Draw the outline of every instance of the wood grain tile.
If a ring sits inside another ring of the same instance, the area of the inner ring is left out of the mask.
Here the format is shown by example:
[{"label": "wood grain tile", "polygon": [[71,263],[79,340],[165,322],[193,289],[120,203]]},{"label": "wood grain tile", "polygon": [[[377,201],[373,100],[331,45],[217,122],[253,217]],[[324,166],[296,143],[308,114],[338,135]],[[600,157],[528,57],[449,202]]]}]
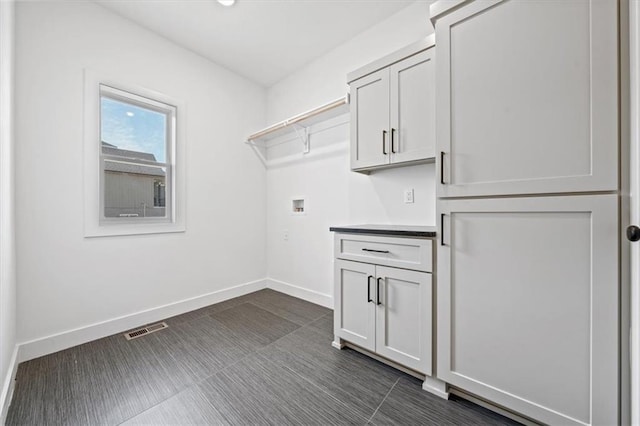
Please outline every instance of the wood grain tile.
[{"label": "wood grain tile", "polygon": [[[171,370],[186,369],[192,381],[200,381],[251,353],[251,346],[242,344],[242,339],[237,339],[232,331],[222,324],[209,316],[204,316],[199,318],[170,327],[165,332],[155,333],[149,337],[155,337],[155,342],[150,342],[156,357],[165,361],[162,365]],[[167,371],[168,376],[174,373]]]},{"label": "wood grain tile", "polygon": [[148,350],[148,346],[136,341],[122,342],[124,338],[105,342],[101,350],[92,351],[81,356],[82,361],[78,363],[80,370],[78,379],[74,383],[73,391],[76,398],[76,403],[82,404],[88,419],[87,424],[117,424],[153,406],[185,388],[185,384],[175,375],[166,375],[167,368]]},{"label": "wood grain tile", "polygon": [[301,325],[305,325],[325,315],[332,311],[330,309],[269,289],[265,289],[255,293],[250,302],[255,305],[297,324]]},{"label": "wood grain tile", "polygon": [[170,382],[166,382],[154,367],[154,362],[145,363],[142,355],[133,348],[115,344],[113,339],[107,338],[21,364],[16,383],[16,392],[10,408],[7,420],[7,424],[74,424],[78,425],[101,424],[116,424],[170,396],[176,390]]},{"label": "wood grain tile", "polygon": [[220,312],[247,302],[253,299],[259,292],[254,292],[235,298],[214,304],[195,310],[169,318],[165,320],[169,325],[174,325],[209,315],[216,312]]},{"label": "wood grain tile", "polygon": [[244,357],[250,352],[249,348],[236,343],[230,331],[210,317],[202,317],[128,342],[122,335],[116,335],[22,364],[22,370],[18,375],[17,390],[12,407],[10,421],[17,424],[24,417],[26,424],[42,424],[46,422],[77,424],[116,424],[139,413]]},{"label": "wood grain tile", "polygon": [[197,387],[192,387],[136,416],[122,424],[127,426],[138,425],[225,425],[229,424],[219,411],[214,408],[207,399]]},{"label": "wood grain tile", "polygon": [[120,334],[98,340],[20,364],[13,398],[6,421],[7,425],[92,425],[141,424],[364,424],[370,419],[377,424],[515,424],[509,420],[461,399],[444,401],[421,390],[421,382],[352,350],[338,350],[330,346],[333,335],[333,315],[331,311],[269,290],[264,290],[168,320],[169,328],[129,342]]},{"label": "wood grain tile", "polygon": [[204,382],[200,387],[211,403],[230,423],[239,425],[254,424],[293,424],[297,425],[362,424],[366,423],[367,419],[336,399],[328,395],[291,371],[263,357],[255,355],[244,360]]},{"label": "wood grain tile", "polygon": [[258,352],[265,357],[295,372],[337,399],[351,407],[363,416],[371,416],[402,373],[350,349],[339,350],[332,347],[330,338],[318,339],[319,335],[315,331],[308,328],[303,328]]},{"label": "wood grain tile", "polygon": [[299,328],[300,326],[279,316],[258,307],[249,302],[220,312],[211,314],[210,316],[227,327],[238,341],[255,349],[265,346]]},{"label": "wood grain tile", "polygon": [[449,402],[422,390],[420,381],[412,377],[404,376],[396,384],[371,420],[371,424],[382,425],[405,425],[409,424],[432,425],[518,425],[519,423],[459,398],[453,397]]},{"label": "wood grain tile", "polygon": [[331,311],[319,319],[307,325],[308,328],[319,333],[324,337],[332,341],[334,338],[333,315],[333,311]]},{"label": "wood grain tile", "polygon": [[51,419],[56,419],[56,424],[65,425],[86,424],[86,418],[83,408],[74,403],[73,382],[78,375],[73,351],[66,350],[46,357],[36,359],[19,365],[12,403],[9,408],[6,421],[6,425],[44,425]]}]

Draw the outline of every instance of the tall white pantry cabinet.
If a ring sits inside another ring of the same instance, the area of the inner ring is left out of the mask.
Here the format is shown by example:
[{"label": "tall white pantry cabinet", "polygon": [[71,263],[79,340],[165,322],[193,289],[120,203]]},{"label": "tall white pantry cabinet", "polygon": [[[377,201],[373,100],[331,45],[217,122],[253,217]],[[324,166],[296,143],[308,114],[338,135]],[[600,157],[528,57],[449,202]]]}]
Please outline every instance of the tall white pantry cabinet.
[{"label": "tall white pantry cabinet", "polygon": [[437,377],[455,388],[547,424],[604,425],[619,424],[619,187],[618,2],[614,0],[544,0],[459,0],[433,3],[430,14],[436,30],[437,213],[439,230],[437,260]]}]

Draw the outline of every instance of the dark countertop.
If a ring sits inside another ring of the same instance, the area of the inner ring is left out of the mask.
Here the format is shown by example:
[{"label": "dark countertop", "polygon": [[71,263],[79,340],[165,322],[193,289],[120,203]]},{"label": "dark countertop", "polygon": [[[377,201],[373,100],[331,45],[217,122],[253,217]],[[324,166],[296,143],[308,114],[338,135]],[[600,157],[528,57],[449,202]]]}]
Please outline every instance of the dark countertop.
[{"label": "dark countertop", "polygon": [[435,238],[437,235],[435,226],[418,226],[396,225],[376,225],[367,224],[363,225],[357,225],[335,226],[330,227],[330,231],[339,233],[362,234],[395,236],[413,237],[430,238]]}]

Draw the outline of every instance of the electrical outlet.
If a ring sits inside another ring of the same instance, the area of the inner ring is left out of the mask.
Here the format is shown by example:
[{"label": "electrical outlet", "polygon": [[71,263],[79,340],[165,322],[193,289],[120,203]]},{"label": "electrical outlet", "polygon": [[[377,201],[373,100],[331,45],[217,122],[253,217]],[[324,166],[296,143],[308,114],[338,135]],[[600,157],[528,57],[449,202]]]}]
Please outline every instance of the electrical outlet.
[{"label": "electrical outlet", "polygon": [[288,241],[289,239],[289,231],[287,230],[283,230],[282,233],[282,237],[284,241]]},{"label": "electrical outlet", "polygon": [[404,202],[407,203],[414,203],[414,189],[412,188],[410,189],[405,189],[404,192]]}]

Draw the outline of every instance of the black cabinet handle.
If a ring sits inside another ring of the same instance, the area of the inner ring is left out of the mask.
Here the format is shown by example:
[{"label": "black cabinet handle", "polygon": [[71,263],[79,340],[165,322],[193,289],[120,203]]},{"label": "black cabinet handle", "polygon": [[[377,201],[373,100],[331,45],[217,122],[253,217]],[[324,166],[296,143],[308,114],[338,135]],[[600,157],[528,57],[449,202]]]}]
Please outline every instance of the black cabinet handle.
[{"label": "black cabinet handle", "polygon": [[377,300],[376,305],[380,305],[382,304],[380,301],[380,286],[381,288],[380,281],[384,279],[380,277],[381,278],[377,278],[377,291],[376,289]]},{"label": "black cabinet handle", "polygon": [[393,128],[391,128],[391,151],[392,153],[396,153],[395,148],[394,139],[395,141],[394,135],[396,130]]},{"label": "black cabinet handle", "polygon": [[445,184],[444,177],[444,155],[445,155],[444,151],[441,151],[440,154],[440,182],[441,184]]},{"label": "black cabinet handle", "polygon": [[386,148],[386,138],[387,132],[388,131],[384,130],[382,132],[382,150],[384,155],[387,155]]},{"label": "black cabinet handle", "polygon": [[367,279],[367,295],[368,303],[373,302],[372,298],[371,300],[370,290],[371,278],[375,278],[373,277],[375,276],[369,275]]},{"label": "black cabinet handle", "polygon": [[640,240],[640,229],[638,226],[634,225],[630,225],[626,230],[626,235],[628,240],[632,242],[635,242]]},{"label": "black cabinet handle", "polygon": [[362,251],[370,252],[383,253],[391,253],[387,250],[378,250],[372,249],[362,248]]},{"label": "black cabinet handle", "polygon": [[444,239],[444,220],[445,214],[443,213],[441,213],[441,229],[440,240],[440,244],[441,246],[445,246]]}]

